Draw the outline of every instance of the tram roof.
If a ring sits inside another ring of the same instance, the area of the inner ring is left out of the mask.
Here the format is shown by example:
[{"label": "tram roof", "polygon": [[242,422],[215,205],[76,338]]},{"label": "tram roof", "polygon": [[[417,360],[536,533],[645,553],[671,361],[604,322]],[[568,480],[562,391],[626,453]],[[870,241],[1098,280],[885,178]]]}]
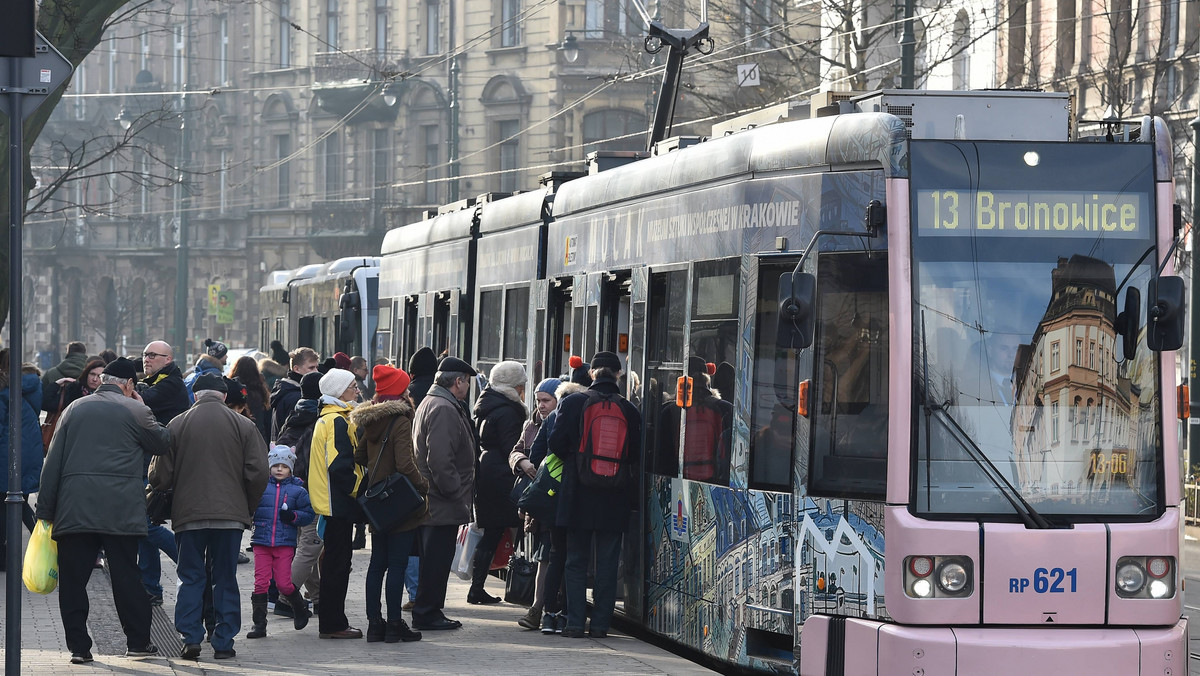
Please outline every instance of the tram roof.
[{"label": "tram roof", "polygon": [[498,232],[514,228],[542,223],[542,211],[543,205],[550,191],[544,188],[515,195],[486,204],[480,214],[480,233]]},{"label": "tram roof", "polygon": [[555,196],[554,213],[558,216],[618,203],[629,203],[654,194],[670,192],[750,174],[869,165],[881,166],[888,177],[904,177],[908,174],[907,136],[904,122],[894,115],[883,113],[857,113],[775,124],[708,141],[563,184]]},{"label": "tram roof", "polygon": [[432,244],[453,241],[470,237],[476,209],[471,205],[454,212],[444,213],[425,220],[402,226],[388,231],[383,241],[381,253],[385,255],[398,253]]}]

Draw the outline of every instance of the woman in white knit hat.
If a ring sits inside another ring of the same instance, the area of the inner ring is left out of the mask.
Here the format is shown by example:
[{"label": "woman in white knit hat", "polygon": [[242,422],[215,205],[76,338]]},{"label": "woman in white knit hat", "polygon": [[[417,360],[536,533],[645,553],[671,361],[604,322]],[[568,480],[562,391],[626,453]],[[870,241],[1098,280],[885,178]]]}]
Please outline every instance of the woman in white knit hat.
[{"label": "woman in white knit hat", "polygon": [[319,638],[357,639],[362,637],[362,631],[350,626],[345,613],[345,600],[349,580],[354,525],[360,512],[356,499],[363,480],[364,468],[355,462],[357,432],[349,415],[358,396],[356,377],[349,371],[333,368],[320,378],[320,416],[314,428],[310,449],[309,472],[309,492],[313,509],[320,518],[319,530],[323,527],[324,551],[321,568],[319,620]]},{"label": "woman in white knit hat", "polygon": [[515,361],[503,361],[493,367],[489,375],[489,384],[482,392],[474,407],[474,414],[481,450],[475,483],[475,503],[476,525],[485,531],[476,549],[472,570],[472,584],[466,600],[473,604],[498,603],[501,599],[487,593],[484,587],[489,569],[505,530],[522,525],[515,506],[510,498],[514,477],[508,463],[509,454],[521,436],[526,416],[524,400],[527,378],[523,365]]}]

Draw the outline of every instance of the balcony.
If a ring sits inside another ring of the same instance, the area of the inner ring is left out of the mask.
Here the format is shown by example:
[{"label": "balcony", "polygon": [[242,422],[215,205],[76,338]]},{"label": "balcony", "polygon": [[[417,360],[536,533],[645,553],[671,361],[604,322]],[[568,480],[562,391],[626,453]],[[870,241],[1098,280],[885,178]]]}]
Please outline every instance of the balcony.
[{"label": "balcony", "polygon": [[378,188],[375,197],[354,198],[342,200],[314,201],[311,206],[312,231],[309,236],[310,245],[316,253],[327,259],[364,254],[371,251],[378,251],[386,230],[385,211],[396,207],[387,200],[387,188]]},{"label": "balcony", "polygon": [[403,50],[386,50],[364,49],[344,52],[321,52],[314,55],[313,78],[313,89],[318,107],[326,112],[339,117],[350,115],[350,124],[370,122],[392,122],[396,118],[399,100],[407,83],[401,78],[403,68],[399,65],[407,59]]}]

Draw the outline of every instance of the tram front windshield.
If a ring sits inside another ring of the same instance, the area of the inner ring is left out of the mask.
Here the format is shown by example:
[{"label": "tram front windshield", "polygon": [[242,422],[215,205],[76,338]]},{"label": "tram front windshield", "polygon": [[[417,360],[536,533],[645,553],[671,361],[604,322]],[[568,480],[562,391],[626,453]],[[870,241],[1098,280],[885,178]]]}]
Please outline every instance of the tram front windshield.
[{"label": "tram front windshield", "polygon": [[[1151,519],[1161,513],[1162,457],[1161,393],[1157,354],[1146,349],[1145,332],[1147,288],[1156,264],[1152,145],[1148,144],[1099,144],[915,141],[911,145],[913,259],[914,511],[931,516],[1005,520],[1015,517],[1013,491],[1039,513],[1062,522],[1109,518]],[[1120,316],[1131,293],[1141,297],[1135,317]],[[1133,354],[1124,352],[1125,332],[1138,336]]]}]

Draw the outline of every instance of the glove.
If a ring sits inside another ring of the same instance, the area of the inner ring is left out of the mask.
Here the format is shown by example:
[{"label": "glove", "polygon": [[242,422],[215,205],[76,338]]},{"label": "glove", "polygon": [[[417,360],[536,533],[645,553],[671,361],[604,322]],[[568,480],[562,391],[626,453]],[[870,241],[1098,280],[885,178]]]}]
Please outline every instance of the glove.
[{"label": "glove", "polygon": [[294,524],[297,518],[294,511],[286,509],[279,509],[279,520],[286,524]]}]

